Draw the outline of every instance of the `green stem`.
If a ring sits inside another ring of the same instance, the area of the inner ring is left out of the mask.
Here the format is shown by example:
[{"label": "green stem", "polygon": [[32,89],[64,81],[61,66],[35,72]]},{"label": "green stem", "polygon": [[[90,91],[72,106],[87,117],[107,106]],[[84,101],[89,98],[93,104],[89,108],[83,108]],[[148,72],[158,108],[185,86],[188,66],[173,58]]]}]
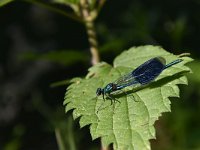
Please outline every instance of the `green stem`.
[{"label": "green stem", "polygon": [[67,138],[69,145],[69,149],[72,150],[76,150],[77,149],[76,146],[74,137],[73,126],[73,118],[71,117],[66,121],[68,122],[67,126],[67,130],[68,134],[67,133]]},{"label": "green stem", "polygon": [[65,150],[65,146],[61,136],[60,129],[59,128],[55,128],[55,133],[57,142],[59,149],[60,150]]},{"label": "green stem", "polygon": [[88,37],[88,39],[90,46],[90,51],[92,56],[92,60],[91,61],[92,65],[93,65],[97,64],[100,60],[98,49],[98,43],[96,35],[96,33],[94,25],[94,21],[97,16],[97,12],[94,10],[91,11],[89,8],[87,0],[80,0],[80,7],[82,11],[81,10],[82,14],[82,15],[85,25]]},{"label": "green stem", "polygon": [[93,65],[97,64],[100,60],[98,51],[98,44],[96,36],[96,31],[95,33],[94,25],[93,21],[89,21],[85,23],[86,28],[88,36],[88,40],[90,45],[90,51],[92,55],[92,59],[91,61]]},{"label": "green stem", "polygon": [[55,7],[55,6],[52,5],[41,1],[35,0],[22,0],[29,3],[34,4],[41,7],[46,8],[46,9],[57,13],[69,18],[81,23],[83,23],[83,21],[77,16],[73,14],[68,13],[60,9]]}]

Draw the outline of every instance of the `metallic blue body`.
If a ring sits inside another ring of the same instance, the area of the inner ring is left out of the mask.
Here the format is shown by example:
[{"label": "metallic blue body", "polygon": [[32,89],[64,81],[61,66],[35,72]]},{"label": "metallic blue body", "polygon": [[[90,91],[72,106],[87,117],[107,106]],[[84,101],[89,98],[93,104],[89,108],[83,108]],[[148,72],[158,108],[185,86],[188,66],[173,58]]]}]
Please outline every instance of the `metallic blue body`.
[{"label": "metallic blue body", "polygon": [[96,92],[97,96],[101,95],[102,93],[104,100],[104,95],[111,97],[110,94],[115,91],[120,90],[128,86],[141,85],[145,85],[150,83],[158,77],[163,70],[182,61],[182,59],[178,59],[166,65],[165,59],[162,57],[156,57],[147,61],[141,65],[131,72],[119,78],[119,79],[112,83],[107,84],[104,88],[98,88]]}]

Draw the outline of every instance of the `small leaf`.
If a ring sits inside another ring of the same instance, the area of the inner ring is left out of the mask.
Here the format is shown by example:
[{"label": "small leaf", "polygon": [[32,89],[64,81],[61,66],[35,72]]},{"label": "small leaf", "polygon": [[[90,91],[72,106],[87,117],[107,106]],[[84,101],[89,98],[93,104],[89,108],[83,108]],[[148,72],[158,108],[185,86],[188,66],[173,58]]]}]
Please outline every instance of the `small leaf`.
[{"label": "small leaf", "polygon": [[75,11],[73,12],[79,13],[79,6],[80,0],[52,0],[53,2],[62,4],[66,5],[70,7]]},{"label": "small leaf", "polygon": [[193,60],[188,57],[182,57],[183,61],[163,71],[157,79],[152,83],[146,86],[138,88],[128,87],[124,89],[130,94],[121,93],[112,95],[118,100],[111,106],[111,100],[106,98],[105,102],[101,96],[96,97],[96,89],[99,87],[104,87],[109,83],[114,81],[123,75],[131,71],[146,61],[153,57],[161,56],[165,58],[167,63],[168,63],[179,58],[178,57],[166,51],[160,47],[154,46],[142,46],[131,48],[120,55],[114,60],[114,67],[106,63],[100,63],[90,68],[88,74],[85,79],[76,78],[71,81],[73,82],[67,89],[64,104],[66,107],[66,113],[73,108],[73,115],[74,119],[80,117],[80,126],[83,127],[90,124],[90,131],[93,140],[94,139],[101,137],[104,146],[114,143],[113,144],[114,149],[133,150],[149,150],[150,146],[149,139],[155,138],[155,130],[153,125],[163,112],[167,112],[171,111],[169,97],[179,97],[179,91],[178,84],[187,84],[187,79],[183,74],[191,70],[183,64],[187,63]]},{"label": "small leaf", "polygon": [[63,80],[54,82],[50,84],[50,87],[53,88],[61,86],[66,86],[69,82],[70,80],[68,78],[67,80]]},{"label": "small leaf", "polygon": [[0,7],[5,5],[15,0],[1,0],[0,3]]},{"label": "small leaf", "polygon": [[[69,6],[69,8],[70,6],[79,17],[80,14],[80,1],[82,0],[51,0],[55,3],[57,3]],[[90,1],[85,1],[86,5],[87,4],[90,9],[90,10],[94,10],[95,9],[95,5],[99,3],[95,0],[88,0]]]}]

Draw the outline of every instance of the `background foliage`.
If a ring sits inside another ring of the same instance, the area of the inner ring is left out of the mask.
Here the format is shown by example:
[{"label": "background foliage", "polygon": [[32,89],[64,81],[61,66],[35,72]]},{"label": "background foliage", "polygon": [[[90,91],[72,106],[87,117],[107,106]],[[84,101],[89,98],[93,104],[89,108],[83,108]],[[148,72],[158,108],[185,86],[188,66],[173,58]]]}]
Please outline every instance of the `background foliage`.
[{"label": "background foliage", "polygon": [[[83,147],[86,149],[99,149],[100,142],[96,139],[93,143],[86,127],[80,130],[77,122],[73,123],[69,113],[66,118],[62,104],[66,86],[61,86],[54,88],[50,88],[51,84],[62,79],[64,83],[68,83],[68,79],[77,76],[85,76],[89,67],[91,66],[90,61],[87,38],[84,26],[80,23],[32,4],[16,1],[0,8],[0,16],[1,20],[0,27],[0,110],[0,149],[6,150],[31,149],[57,149],[55,132],[57,137],[62,136],[65,142],[60,142],[68,149],[80,149]],[[123,50],[133,46],[148,44],[161,45],[167,50],[176,54],[186,52],[190,52],[192,56],[196,61],[190,64],[194,73],[188,76],[190,85],[187,87],[181,86],[181,100],[173,100],[172,105],[172,113],[167,113],[156,123],[157,133],[157,140],[152,140],[152,149],[157,150],[175,150],[179,149],[184,150],[200,149],[200,81],[199,75],[200,57],[199,44],[200,36],[200,21],[199,17],[200,11],[200,4],[198,0],[155,1],[140,0],[130,1],[126,0],[124,1],[107,1],[100,14],[96,22],[97,35],[99,40],[101,59],[107,62],[111,63],[114,57],[119,54]],[[70,56],[63,61],[63,52]],[[68,9],[65,5],[64,7],[58,6],[62,9]],[[74,58],[80,59],[70,59],[73,53]],[[10,1],[9,0],[1,2],[6,3]]]}]

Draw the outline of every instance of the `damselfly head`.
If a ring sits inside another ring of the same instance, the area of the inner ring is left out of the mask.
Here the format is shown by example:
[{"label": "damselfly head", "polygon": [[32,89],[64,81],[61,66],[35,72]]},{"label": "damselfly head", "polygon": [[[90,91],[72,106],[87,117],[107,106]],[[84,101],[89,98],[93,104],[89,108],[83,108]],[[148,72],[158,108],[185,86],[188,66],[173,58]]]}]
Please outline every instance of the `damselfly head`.
[{"label": "damselfly head", "polygon": [[97,88],[96,95],[98,96],[102,94],[103,92],[104,91],[100,88]]}]

